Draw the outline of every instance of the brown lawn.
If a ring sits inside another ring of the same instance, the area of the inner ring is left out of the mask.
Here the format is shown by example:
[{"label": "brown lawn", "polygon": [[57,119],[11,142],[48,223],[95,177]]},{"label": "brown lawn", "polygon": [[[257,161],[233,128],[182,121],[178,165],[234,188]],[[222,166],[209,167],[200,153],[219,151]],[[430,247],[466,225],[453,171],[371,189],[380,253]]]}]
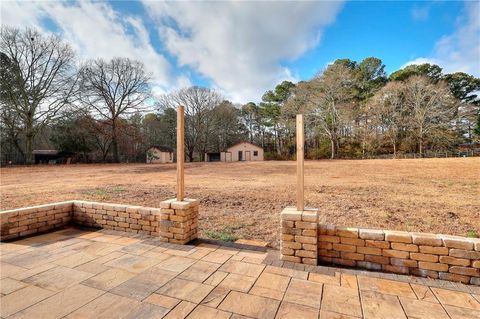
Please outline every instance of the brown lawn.
[{"label": "brown lawn", "polygon": [[[339,225],[454,234],[465,236],[470,229],[480,233],[480,158],[451,158],[453,159],[308,161],[305,168],[306,202],[309,206],[320,208],[322,221]],[[295,162],[268,162],[214,163],[186,163],[186,190],[188,197],[201,199],[200,227],[204,236],[216,231],[220,234],[233,234],[240,237],[262,239],[276,243],[279,220],[279,214],[283,207],[294,204],[295,196]],[[157,206],[160,201],[174,196],[175,176],[175,165],[141,164],[100,165],[38,166],[1,168],[1,210],[65,200],[78,199],[150,206]]]}]

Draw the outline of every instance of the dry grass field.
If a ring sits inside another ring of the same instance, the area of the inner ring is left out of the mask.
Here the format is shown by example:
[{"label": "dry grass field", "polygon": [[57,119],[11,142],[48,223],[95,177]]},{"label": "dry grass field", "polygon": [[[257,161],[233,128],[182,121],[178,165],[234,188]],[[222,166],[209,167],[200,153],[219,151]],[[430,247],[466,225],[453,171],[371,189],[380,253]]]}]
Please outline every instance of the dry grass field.
[{"label": "dry grass field", "polygon": [[[475,232],[480,233],[480,158],[457,158],[453,159],[308,161],[305,168],[306,202],[309,206],[320,208],[323,222],[356,227],[367,227],[464,235]],[[284,206],[295,204],[295,162],[270,162],[206,163],[186,163],[186,190],[188,197],[201,199],[200,227],[204,236],[226,239],[237,237],[261,239],[276,243],[280,212]],[[160,201],[174,196],[175,176],[175,165],[171,164],[110,164],[98,165],[42,166],[1,168],[1,210],[65,200],[78,199],[150,206],[157,206]]]}]

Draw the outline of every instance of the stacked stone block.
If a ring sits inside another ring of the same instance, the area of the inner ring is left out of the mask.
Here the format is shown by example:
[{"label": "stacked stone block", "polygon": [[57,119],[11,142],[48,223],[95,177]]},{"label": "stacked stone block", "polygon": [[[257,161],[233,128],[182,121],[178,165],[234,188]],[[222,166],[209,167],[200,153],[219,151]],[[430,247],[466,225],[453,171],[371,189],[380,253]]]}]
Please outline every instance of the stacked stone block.
[{"label": "stacked stone block", "polygon": [[0,238],[2,241],[27,236],[52,230],[63,226],[71,221],[72,202],[61,202],[44,205],[11,210],[0,212]]},{"label": "stacked stone block", "polygon": [[337,227],[333,225],[319,225],[318,252],[320,262],[381,271],[435,278],[452,281],[480,285],[480,239],[444,235],[363,229],[343,227]]},{"label": "stacked stone block", "polygon": [[287,207],[282,211],[281,216],[281,260],[286,261],[311,265],[317,265],[318,257],[317,251],[318,251],[318,209],[306,209],[302,211],[297,211],[296,207]]},{"label": "stacked stone block", "polygon": [[89,227],[108,229],[122,231],[130,232],[147,235],[157,235],[158,229],[160,218],[160,209],[147,207],[123,205],[103,203],[80,201],[75,201],[73,205],[73,221],[77,224]]},{"label": "stacked stone block", "polygon": [[185,244],[197,238],[198,228],[198,223],[199,201],[192,199],[185,199],[182,201],[178,201],[175,199],[170,199],[160,203],[161,210],[160,211],[160,216],[159,231],[160,239],[166,242],[180,244]]}]

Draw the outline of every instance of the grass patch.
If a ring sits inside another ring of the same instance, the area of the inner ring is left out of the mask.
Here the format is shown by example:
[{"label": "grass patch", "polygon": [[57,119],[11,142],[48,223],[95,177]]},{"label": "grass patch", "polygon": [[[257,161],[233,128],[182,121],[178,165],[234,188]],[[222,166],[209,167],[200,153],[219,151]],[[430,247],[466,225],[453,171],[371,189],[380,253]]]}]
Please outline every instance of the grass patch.
[{"label": "grass patch", "polygon": [[114,194],[122,193],[126,191],[123,187],[119,186],[116,186],[112,187],[100,187],[90,190],[89,190],[83,192],[85,195],[103,197]]},{"label": "grass patch", "polygon": [[480,237],[476,230],[467,230],[466,237],[473,238],[478,238]]},{"label": "grass patch", "polygon": [[238,225],[229,225],[225,226],[220,230],[209,230],[211,229],[204,230],[204,234],[209,238],[217,240],[228,241],[234,242],[235,241],[241,238],[241,236],[236,235],[233,231],[238,230],[245,226],[244,224],[240,224]]}]

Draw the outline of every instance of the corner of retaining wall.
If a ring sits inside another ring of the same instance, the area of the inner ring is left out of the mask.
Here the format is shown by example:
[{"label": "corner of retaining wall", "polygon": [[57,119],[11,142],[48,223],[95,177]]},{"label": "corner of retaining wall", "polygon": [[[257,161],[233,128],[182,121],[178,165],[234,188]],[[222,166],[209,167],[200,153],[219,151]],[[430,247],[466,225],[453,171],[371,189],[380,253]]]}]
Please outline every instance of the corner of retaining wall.
[{"label": "corner of retaining wall", "polygon": [[166,242],[180,244],[185,244],[197,238],[198,226],[199,200],[186,198],[182,201],[178,201],[174,199],[165,200],[160,203],[160,214],[159,235],[161,240]]},{"label": "corner of retaining wall", "polygon": [[286,207],[281,213],[281,239],[280,243],[281,253],[281,260],[286,261],[311,265],[317,265],[318,261],[318,218],[319,213],[318,209],[310,208],[306,208],[302,211],[298,211],[295,207]]}]

